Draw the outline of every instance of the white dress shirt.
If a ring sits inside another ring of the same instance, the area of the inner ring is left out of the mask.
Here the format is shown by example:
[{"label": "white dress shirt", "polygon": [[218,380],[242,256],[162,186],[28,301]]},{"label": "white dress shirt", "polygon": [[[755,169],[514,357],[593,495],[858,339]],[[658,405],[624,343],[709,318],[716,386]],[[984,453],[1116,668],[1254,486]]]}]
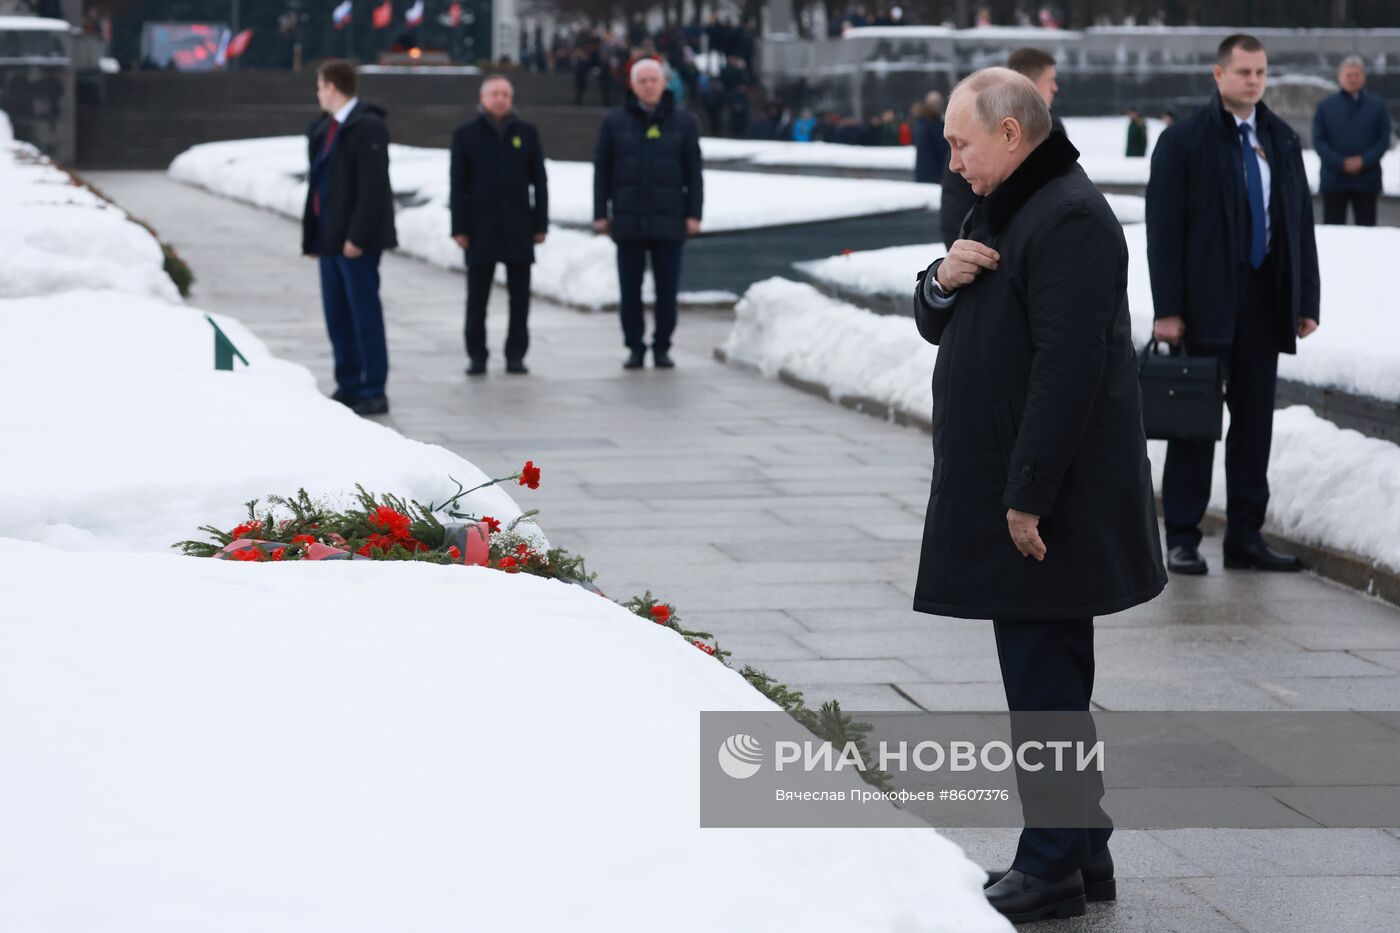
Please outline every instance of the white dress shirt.
[{"label": "white dress shirt", "polygon": [[352,98],[341,108],[333,115],[333,119],[339,124],[343,125],[354,108],[358,103],[358,97]]}]

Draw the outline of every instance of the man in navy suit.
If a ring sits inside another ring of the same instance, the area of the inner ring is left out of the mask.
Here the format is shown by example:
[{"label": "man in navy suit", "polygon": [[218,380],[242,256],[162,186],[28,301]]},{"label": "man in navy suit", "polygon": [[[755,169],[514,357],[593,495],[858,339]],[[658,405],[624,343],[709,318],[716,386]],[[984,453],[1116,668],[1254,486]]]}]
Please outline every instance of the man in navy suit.
[{"label": "man in navy suit", "polygon": [[[1194,116],[1165,130],[1154,149],[1146,202],[1148,256],[1155,311],[1154,338],[1185,347],[1190,354],[1217,357],[1223,366],[1231,422],[1226,442],[1227,525],[1223,547],[1225,567],[1280,571],[1300,570],[1298,558],[1269,549],[1261,536],[1269,495],[1267,472],[1272,433],[1278,353],[1295,353],[1297,341],[1318,328],[1320,285],[1311,196],[1297,134],[1261,102],[1267,82],[1267,52],[1256,37],[1236,33],[1222,41],[1213,73],[1218,93]],[[1161,487],[1170,571],[1203,575],[1209,568],[1199,553],[1200,525],[1209,501],[1214,459],[1214,442],[1169,441]]]},{"label": "man in navy suit", "polygon": [[382,252],[397,245],[388,163],[389,138],[382,109],[362,102],[356,97],[357,77],[351,64],[334,60],[323,63],[317,71],[317,99],[324,113],[308,129],[308,189],[303,218],[303,254],[318,257],[324,311],[334,357],[336,389],[332,396],[363,416],[388,413],[386,390],[388,363],[382,307],[379,295],[379,265]]}]

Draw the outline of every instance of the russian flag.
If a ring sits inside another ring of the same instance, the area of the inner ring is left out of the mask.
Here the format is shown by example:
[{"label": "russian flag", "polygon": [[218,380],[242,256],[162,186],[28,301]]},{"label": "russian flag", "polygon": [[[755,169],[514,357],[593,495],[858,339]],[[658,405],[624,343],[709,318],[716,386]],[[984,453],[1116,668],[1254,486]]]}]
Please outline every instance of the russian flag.
[{"label": "russian flag", "polygon": [[332,13],[333,22],[335,29],[343,29],[350,20],[353,12],[352,0],[344,0],[339,5],[335,7]]}]

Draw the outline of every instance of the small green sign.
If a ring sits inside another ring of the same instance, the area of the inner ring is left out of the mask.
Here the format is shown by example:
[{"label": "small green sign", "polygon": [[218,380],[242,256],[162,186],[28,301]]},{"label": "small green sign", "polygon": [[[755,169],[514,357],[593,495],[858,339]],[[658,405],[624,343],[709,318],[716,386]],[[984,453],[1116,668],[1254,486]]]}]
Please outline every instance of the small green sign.
[{"label": "small green sign", "polygon": [[646,137],[649,139],[659,139],[662,135],[659,126],[653,125],[647,130]]},{"label": "small green sign", "polygon": [[522,139],[518,136],[514,136],[512,139],[512,144],[514,148],[518,149],[522,148]]},{"label": "small green sign", "polygon": [[245,366],[249,364],[247,360],[212,318],[206,315],[206,317],[214,331],[214,345],[215,369],[221,371],[233,371],[235,357],[243,362]]}]

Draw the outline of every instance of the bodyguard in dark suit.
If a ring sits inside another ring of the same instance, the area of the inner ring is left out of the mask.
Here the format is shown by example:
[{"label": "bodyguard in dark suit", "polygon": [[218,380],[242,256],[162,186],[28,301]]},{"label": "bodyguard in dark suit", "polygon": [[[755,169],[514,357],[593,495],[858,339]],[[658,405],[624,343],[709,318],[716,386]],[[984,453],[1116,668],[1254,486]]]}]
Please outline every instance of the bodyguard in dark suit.
[{"label": "bodyguard in dark suit", "polygon": [[[1224,545],[1225,567],[1288,571],[1300,569],[1297,558],[1268,549],[1261,536],[1269,494],[1267,471],[1272,436],[1278,353],[1295,353],[1297,341],[1318,327],[1320,285],[1310,192],[1298,135],[1261,103],[1267,80],[1267,55],[1261,43],[1250,35],[1231,35],[1222,42],[1214,72],[1218,93],[1198,113],[1163,132],[1154,150],[1146,200],[1148,254],[1155,313],[1155,339],[1183,345],[1190,354],[1220,358],[1225,375],[1231,423],[1226,441],[1227,523]],[[1199,553],[1200,523],[1209,502],[1214,458],[1214,442],[1170,441],[1161,486],[1171,571],[1202,575],[1209,569]]]},{"label": "bodyguard in dark suit", "polygon": [[389,138],[382,109],[360,102],[356,95],[356,72],[347,61],[327,61],[317,71],[317,95],[324,114],[308,130],[308,191],[303,217],[302,253],[318,257],[324,310],[333,352],[337,387],[332,397],[363,415],[387,413],[389,407],[385,393],[388,365],[382,307],[379,295],[379,265],[382,252],[397,246],[388,163]]},{"label": "bodyguard in dark suit", "polygon": [[1323,199],[1325,225],[1345,225],[1348,204],[1358,226],[1375,226],[1377,218],[1377,200],[1382,189],[1381,160],[1391,144],[1392,124],[1384,101],[1364,89],[1366,77],[1362,60],[1356,56],[1350,56],[1343,61],[1338,74],[1339,92],[1318,103],[1312,127],[1313,145],[1321,161],[1320,189]]},{"label": "bodyguard in dark suit", "polygon": [[531,265],[534,261],[534,246],[544,242],[548,227],[548,192],[543,150],[536,127],[517,118],[513,110],[513,89],[508,79],[495,74],[482,81],[478,118],[456,129],[451,144],[450,203],[453,240],[465,251],[467,270],[467,294],[465,338],[469,375],[484,375],[487,361],[486,316],[496,263],[506,265],[510,315],[505,351],[507,373],[526,374],[524,358],[529,346],[528,322]]},{"label": "bodyguard in dark suit", "polygon": [[[1043,98],[1028,79],[1003,67],[975,73],[954,90],[945,120],[953,171],[961,173],[980,199],[967,221],[966,235],[920,277],[914,308],[920,335],[939,347],[933,379],[934,469],[914,601],[917,612],[992,621],[1009,710],[1088,712],[1094,682],[1093,617],[1124,610],[1157,597],[1166,584],[1147,454],[1127,300],[1128,253],[1121,227],[1106,201],[1078,164],[1078,152],[1053,125]],[[1081,914],[1086,900],[1113,897],[1113,864],[1107,846],[1112,824],[1100,808],[1102,778],[1092,775],[1081,784],[1086,828],[1045,829],[1028,823],[1009,871],[996,873],[986,893],[993,906],[1015,922]],[[1017,772],[1023,803],[1034,798],[1040,779]],[[1033,736],[1019,733],[1012,717],[1017,744]]]},{"label": "bodyguard in dark suit", "polygon": [[915,108],[917,117],[913,131],[916,156],[915,160],[914,179],[916,183],[940,184],[946,171],[949,153],[948,144],[944,136],[943,112],[945,103],[942,94],[931,90]]},{"label": "bodyguard in dark suit", "polygon": [[610,233],[617,246],[621,323],[629,356],[623,367],[634,370],[643,367],[646,347],[641,289],[648,254],[651,258],[656,298],[652,351],[656,368],[674,367],[669,351],[676,322],[682,248],[687,237],[699,234],[704,199],[698,121],[688,111],[677,110],[659,62],[643,58],[633,66],[631,93],[624,107],[608,112],[600,129],[594,160],[594,229],[599,233]]}]

